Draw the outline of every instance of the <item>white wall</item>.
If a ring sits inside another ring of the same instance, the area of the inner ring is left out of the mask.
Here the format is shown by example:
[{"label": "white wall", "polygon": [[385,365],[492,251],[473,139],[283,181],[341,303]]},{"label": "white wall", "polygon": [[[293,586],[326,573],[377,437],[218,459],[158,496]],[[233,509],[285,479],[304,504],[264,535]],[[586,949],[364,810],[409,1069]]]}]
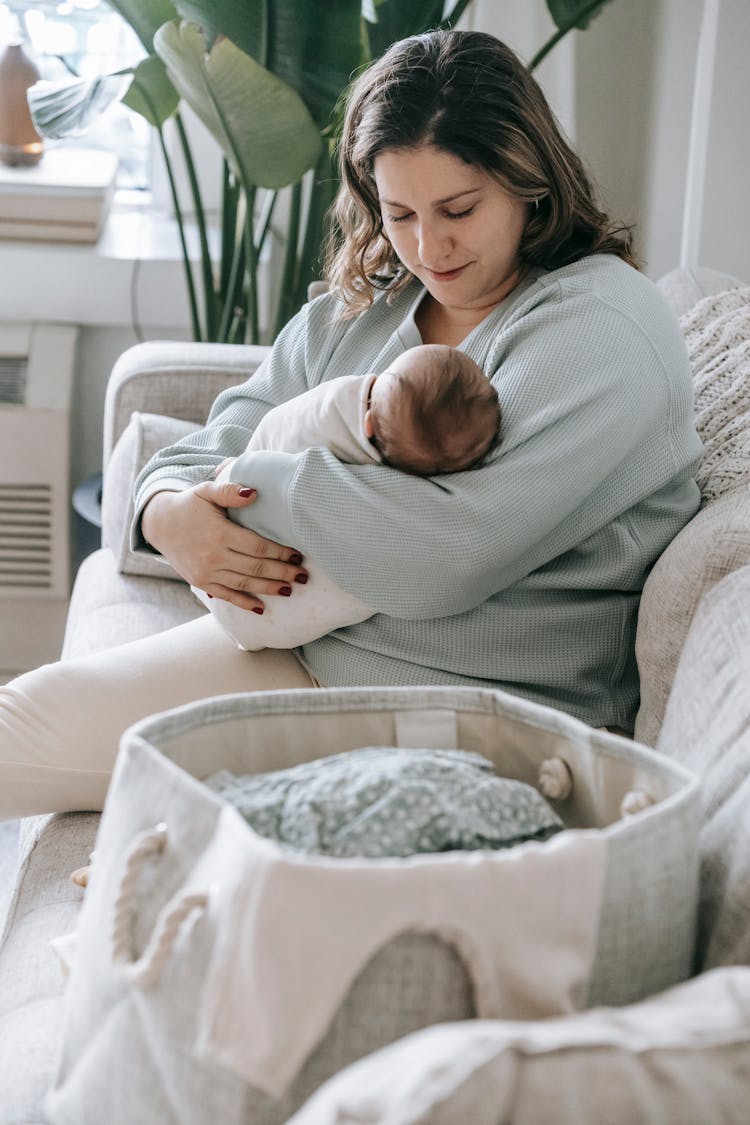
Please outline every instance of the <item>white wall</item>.
[{"label": "white wall", "polygon": [[[556,47],[537,75],[558,117],[586,162],[608,211],[636,226],[636,243],[647,274],[656,278],[679,264],[695,62],[704,0],[611,0],[585,31],[572,33]],[[750,3],[746,0],[722,0],[711,121],[709,164],[699,256],[702,264],[750,279],[750,223],[745,216],[750,179],[750,131],[747,120],[750,103]],[[475,0],[469,25],[496,33],[528,60],[545,39],[552,25],[544,0]]]}]

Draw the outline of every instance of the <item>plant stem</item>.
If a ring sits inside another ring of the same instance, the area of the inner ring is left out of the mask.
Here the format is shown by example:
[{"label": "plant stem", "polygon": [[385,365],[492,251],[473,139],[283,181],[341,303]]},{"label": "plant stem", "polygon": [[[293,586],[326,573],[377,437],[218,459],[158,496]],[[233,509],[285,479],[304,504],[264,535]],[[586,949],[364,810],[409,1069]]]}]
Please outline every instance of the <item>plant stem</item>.
[{"label": "plant stem", "polygon": [[325,147],[312,173],[309,198],[302,241],[302,247],[300,252],[291,293],[294,301],[294,308],[298,308],[306,301],[309,284],[320,276],[320,262],[327,216],[338,186],[338,180],[332,164],[329,148]]},{"label": "plant stem", "polygon": [[181,211],[174,173],[161,126],[155,125],[168,177],[179,234],[183,258],[184,269],[190,309],[193,335],[194,340],[200,342],[202,337],[195,288],[190,258],[186,241],[183,216]]},{"label": "plant stem", "polygon": [[249,343],[259,343],[258,293],[258,261],[253,234],[254,210],[256,191],[255,186],[250,186],[245,189],[246,211],[245,220],[243,225],[245,249],[247,296],[248,325],[250,334]]},{"label": "plant stem", "polygon": [[199,233],[204,294],[205,326],[205,339],[213,342],[216,338],[217,310],[212,261],[208,241],[206,218],[188,139],[181,116],[178,111],[175,115],[175,121],[180,139],[194,206],[196,222]]},{"label": "plant stem", "polygon": [[609,0],[593,0],[587,6],[579,11],[574,20],[570,20],[556,31],[543,45],[533,57],[528,65],[528,69],[533,72],[563,37],[576,28],[580,22],[594,15]]},{"label": "plant stem", "polygon": [[227,232],[226,250],[228,255],[231,248],[231,258],[228,262],[226,280],[222,288],[224,304],[218,338],[221,343],[229,340],[235,312],[239,306],[246,312],[247,298],[245,286],[245,253],[244,230],[245,223],[244,196],[234,198],[231,233]]},{"label": "plant stem", "polygon": [[255,238],[256,252],[260,254],[269,230],[272,217],[279,194],[278,190],[268,191],[266,194],[262,211],[260,213],[256,227],[257,232]]},{"label": "plant stem", "polygon": [[221,219],[221,239],[219,293],[221,301],[225,302],[230,291],[229,284],[236,249],[237,239],[236,235],[237,223],[238,188],[236,181],[232,178],[226,157],[223,163]]},{"label": "plant stem", "polygon": [[285,254],[277,304],[277,313],[273,331],[274,340],[288,318],[288,310],[293,302],[293,295],[291,291],[296,266],[299,234],[302,190],[302,180],[291,186],[289,214],[287,225]]}]

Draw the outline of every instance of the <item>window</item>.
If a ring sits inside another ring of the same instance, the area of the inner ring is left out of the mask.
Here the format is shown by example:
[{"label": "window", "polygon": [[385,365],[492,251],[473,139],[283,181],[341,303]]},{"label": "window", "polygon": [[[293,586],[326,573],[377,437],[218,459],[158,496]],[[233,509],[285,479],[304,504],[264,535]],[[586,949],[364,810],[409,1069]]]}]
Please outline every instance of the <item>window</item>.
[{"label": "window", "polygon": [[[71,75],[90,76],[115,71],[137,63],[144,55],[143,48],[132,30],[105,0],[47,0],[41,3],[24,0],[0,0],[0,43],[23,37],[44,79],[61,82]],[[46,142],[106,149],[117,153],[120,161],[119,187],[133,189],[148,188],[151,133],[150,126],[138,115],[116,103],[81,135],[65,142]]]}]

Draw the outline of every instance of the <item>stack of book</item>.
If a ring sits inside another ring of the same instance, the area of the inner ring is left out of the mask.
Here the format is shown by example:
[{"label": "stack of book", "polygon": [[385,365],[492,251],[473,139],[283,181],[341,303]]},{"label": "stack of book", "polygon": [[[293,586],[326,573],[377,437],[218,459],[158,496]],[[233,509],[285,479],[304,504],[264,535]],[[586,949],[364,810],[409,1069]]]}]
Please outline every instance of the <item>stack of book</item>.
[{"label": "stack of book", "polygon": [[118,162],[114,153],[91,150],[59,147],[45,151],[40,163],[32,167],[13,167],[0,165],[0,239],[43,240],[49,241],[95,243],[98,239],[113,196]]}]

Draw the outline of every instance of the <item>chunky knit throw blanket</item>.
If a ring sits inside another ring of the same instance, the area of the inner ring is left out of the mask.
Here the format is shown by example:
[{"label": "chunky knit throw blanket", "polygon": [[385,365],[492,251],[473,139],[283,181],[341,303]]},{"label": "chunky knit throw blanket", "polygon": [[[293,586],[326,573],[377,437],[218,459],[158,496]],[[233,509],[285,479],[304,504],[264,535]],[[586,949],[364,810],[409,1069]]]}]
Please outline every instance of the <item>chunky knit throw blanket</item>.
[{"label": "chunky knit throw blanket", "polygon": [[705,503],[750,480],[750,287],[741,287],[704,298],[680,321],[687,345],[694,378],[696,428],[706,448],[696,479]]}]

